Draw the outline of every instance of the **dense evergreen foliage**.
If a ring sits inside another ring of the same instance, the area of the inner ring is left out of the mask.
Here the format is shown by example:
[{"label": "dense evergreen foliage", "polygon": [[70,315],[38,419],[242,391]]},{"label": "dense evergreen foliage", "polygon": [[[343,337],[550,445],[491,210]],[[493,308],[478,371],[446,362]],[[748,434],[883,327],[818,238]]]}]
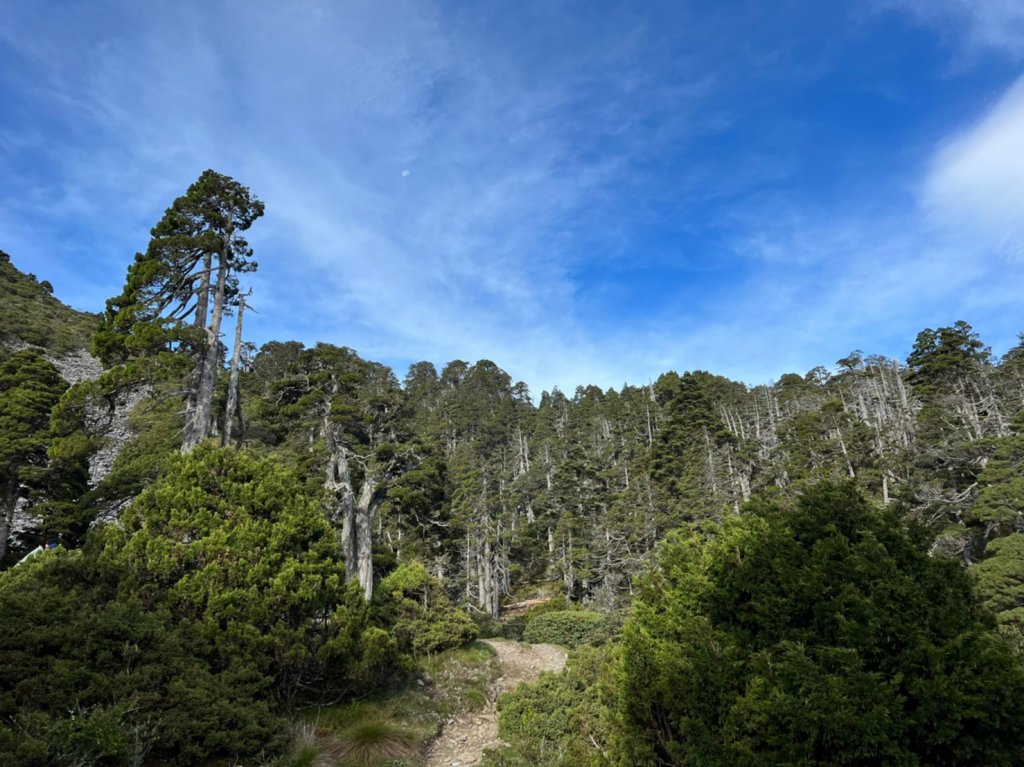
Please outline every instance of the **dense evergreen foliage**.
[{"label": "dense evergreen foliage", "polygon": [[957,564],[928,556],[921,530],[907,530],[894,514],[875,511],[850,485],[821,484],[807,490],[794,506],[758,502],[744,514],[714,525],[695,527],[673,536],[660,553],[661,568],[644,587],[633,617],[624,628],[614,705],[620,720],[617,744],[623,765],[891,764],[952,765],[1014,765],[1024,759],[1024,675],[1018,659],[995,632],[993,619],[976,605],[967,576]]},{"label": "dense evergreen foliage", "polygon": [[552,643],[571,648],[575,648],[583,644],[592,644],[600,640],[605,634],[606,619],[600,614],[584,610],[562,610],[542,613],[526,624],[522,637],[524,641],[535,643]]},{"label": "dense evergreen foliage", "polygon": [[344,584],[344,570],[334,536],[315,503],[304,496],[288,473],[270,461],[258,461],[240,452],[208,449],[174,461],[162,479],[146,490],[124,513],[121,524],[100,531],[83,550],[49,552],[0,576],[0,722],[0,761],[11,764],[122,764],[144,760],[192,765],[213,755],[240,756],[274,748],[286,732],[281,715],[302,701],[328,699],[372,689],[407,666],[388,630],[375,624],[361,595]]},{"label": "dense evergreen foliage", "polygon": [[37,491],[46,481],[47,450],[50,440],[50,414],[67,385],[55,367],[34,350],[27,349],[16,352],[0,362],[0,562],[5,556],[17,502],[23,493]]},{"label": "dense evergreen foliage", "polygon": [[108,300],[102,323],[94,338],[93,351],[106,366],[126,363],[134,358],[155,356],[172,349],[187,355],[195,362],[188,379],[183,447],[190,450],[215,431],[212,416],[212,402],[217,376],[217,368],[222,358],[221,325],[226,312],[243,301],[237,275],[255,271],[257,264],[252,260],[253,252],[243,234],[264,213],[264,205],[236,180],[208,169],[168,209],[151,231],[152,238],[145,253],[136,253],[121,294]]}]

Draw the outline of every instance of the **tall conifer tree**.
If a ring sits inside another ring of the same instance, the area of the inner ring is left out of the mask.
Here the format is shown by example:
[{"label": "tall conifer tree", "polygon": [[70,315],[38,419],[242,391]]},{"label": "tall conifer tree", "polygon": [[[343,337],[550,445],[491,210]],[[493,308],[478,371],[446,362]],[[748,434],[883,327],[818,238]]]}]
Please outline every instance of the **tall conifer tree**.
[{"label": "tall conifer tree", "polygon": [[152,238],[145,254],[137,254],[129,271],[122,295],[108,300],[104,320],[94,344],[94,350],[108,366],[168,348],[182,348],[196,359],[190,381],[182,450],[189,451],[211,432],[213,390],[221,352],[221,326],[225,310],[238,301],[237,274],[256,270],[252,249],[242,234],[264,213],[264,205],[236,180],[207,169],[182,197],[177,198],[151,232]]}]

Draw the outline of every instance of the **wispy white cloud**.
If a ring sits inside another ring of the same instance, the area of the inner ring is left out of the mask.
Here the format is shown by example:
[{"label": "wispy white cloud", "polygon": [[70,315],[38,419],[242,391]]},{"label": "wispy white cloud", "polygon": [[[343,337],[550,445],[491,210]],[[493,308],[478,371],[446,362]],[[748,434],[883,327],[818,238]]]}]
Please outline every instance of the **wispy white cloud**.
[{"label": "wispy white cloud", "polygon": [[[241,14],[233,3],[214,3],[185,11],[175,5],[106,4],[101,11],[119,20],[107,27],[81,10],[58,20],[32,4],[19,6],[3,38],[40,85],[32,104],[58,123],[60,139],[37,150],[58,167],[56,187],[22,171],[30,195],[0,189],[13,214],[0,228],[11,249],[25,244],[16,224],[67,207],[62,215],[95,236],[112,295],[133,250],[145,247],[146,231],[167,204],[207,165],[242,180],[267,202],[268,214],[251,232],[261,265],[252,332],[348,344],[367,355],[396,360],[492,357],[538,387],[594,380],[620,383],[625,372],[587,339],[575,306],[573,229],[579,216],[598,215],[612,191],[631,184],[631,164],[684,132],[652,137],[644,120],[691,112],[710,86],[707,74],[681,75],[668,82],[642,22],[625,13],[588,30],[586,40],[574,40],[558,3],[519,23],[558,30],[566,39],[509,38],[496,11],[463,12],[429,3],[397,0],[340,5],[308,2],[287,7],[258,2]],[[76,297],[66,284],[57,288],[77,302],[100,303],[103,286],[91,284]]]},{"label": "wispy white cloud", "polygon": [[980,241],[1004,255],[1024,261],[1024,77],[1016,82],[980,120],[949,140],[936,155],[923,186],[923,204],[936,225],[962,230],[976,241]]},{"label": "wispy white cloud", "polygon": [[974,52],[995,50],[1015,60],[1024,59],[1024,5],[1018,0],[881,0],[881,7],[898,9],[910,12],[918,20],[936,29],[946,36],[956,41],[958,45],[964,44]]},{"label": "wispy white cloud", "polygon": [[[802,169],[794,119],[749,134],[755,139],[689,153],[675,151],[750,124],[742,103],[716,98],[736,72],[708,70],[694,53],[707,41],[688,39],[684,23],[671,36],[629,8],[582,15],[569,3],[549,3],[517,10],[419,1],[254,3],[146,4],[113,1],[54,14],[44,4],[14,1],[0,11],[0,84],[32,120],[0,115],[0,245],[80,307],[97,309],[119,289],[125,268],[163,210],[207,166],[239,178],[267,203],[267,215],[250,232],[260,265],[250,331],[254,337],[333,341],[398,366],[409,361],[490,358],[536,389],[643,382],[668,368],[704,367],[751,382],[834,360],[871,336],[893,339],[882,352],[901,354],[920,326],[1007,313],[1020,299],[983,286],[1024,276],[970,230],[991,229],[993,210],[1008,227],[1024,195],[1000,201],[999,189],[1019,188],[1021,151],[1003,164],[999,154],[1019,144],[1019,87],[966,133],[946,144],[922,173],[920,201],[894,203],[891,189],[871,207],[852,200],[812,205],[788,195],[786,183]],[[713,236],[688,250],[645,233],[669,221],[683,233],[720,228],[724,262],[705,252]],[[716,279],[687,281],[687,275],[717,271]],[[998,338],[1011,330],[993,323]]]},{"label": "wispy white cloud", "polygon": [[738,353],[732,371],[749,382],[749,371],[803,371],[813,359],[826,365],[870,335],[882,347],[866,349],[899,357],[906,353],[917,331],[966,319],[1000,352],[1007,350],[1022,329],[1019,286],[1024,280],[1024,78],[1015,83],[978,119],[934,148],[919,175],[915,194],[908,199],[881,188],[879,200],[854,204],[840,211],[782,200],[733,220],[733,247],[756,265],[736,289],[739,300],[728,305],[732,316],[714,318],[707,329],[710,338],[733,345]]}]

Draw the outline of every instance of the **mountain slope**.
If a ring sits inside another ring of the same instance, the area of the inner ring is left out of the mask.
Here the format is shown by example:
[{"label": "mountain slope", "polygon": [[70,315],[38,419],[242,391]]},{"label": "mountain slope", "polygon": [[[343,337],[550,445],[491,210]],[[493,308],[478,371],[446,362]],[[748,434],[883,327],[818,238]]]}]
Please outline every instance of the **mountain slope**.
[{"label": "mountain slope", "polygon": [[13,264],[9,255],[0,250],[0,302],[5,308],[0,314],[0,346],[17,347],[25,345],[41,347],[51,356],[62,356],[75,351],[88,349],[98,321],[98,315],[76,311],[53,297],[51,284],[46,281],[39,282],[34,275],[21,273]]}]

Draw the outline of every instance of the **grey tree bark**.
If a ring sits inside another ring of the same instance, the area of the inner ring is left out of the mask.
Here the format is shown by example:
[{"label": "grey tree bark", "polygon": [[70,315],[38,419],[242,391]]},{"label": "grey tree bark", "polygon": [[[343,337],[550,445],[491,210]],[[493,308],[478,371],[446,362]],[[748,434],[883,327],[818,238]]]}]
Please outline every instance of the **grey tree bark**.
[{"label": "grey tree bark", "polygon": [[246,307],[245,296],[240,296],[236,321],[234,344],[229,376],[228,395],[225,417],[225,422],[222,445],[227,447],[231,442],[234,422],[237,416],[239,427],[239,448],[241,445],[242,431],[244,427],[242,420],[240,393],[240,367],[244,313]]},{"label": "grey tree bark", "polygon": [[325,414],[324,421],[324,431],[327,443],[328,457],[324,487],[334,502],[331,522],[336,527],[340,527],[340,542],[346,568],[346,582],[351,582],[356,576],[356,550],[354,520],[355,497],[352,488],[352,483],[347,453],[339,443],[335,430],[328,424]]},{"label": "grey tree bark", "polygon": [[183,439],[182,452],[190,452],[210,434],[211,430],[213,392],[220,359],[220,339],[231,248],[231,239],[234,232],[230,213],[222,238],[221,250],[217,255],[217,274],[210,323],[206,330],[206,349],[199,373],[195,404],[191,420],[186,422],[186,432]]},{"label": "grey tree bark", "polygon": [[12,479],[7,485],[4,493],[2,505],[0,508],[0,559],[2,559],[6,554],[15,511],[19,495],[19,483],[16,479]]},{"label": "grey tree bark", "polygon": [[[202,270],[198,276],[200,284],[196,290],[196,306],[193,326],[205,335],[208,316],[208,309],[213,258],[211,251],[203,253]],[[185,412],[186,424],[186,438],[192,429],[198,394],[205,364],[205,350],[201,350],[196,359],[196,365],[188,378],[188,389]]]},{"label": "grey tree bark", "polygon": [[374,585],[372,566],[372,529],[378,508],[383,499],[383,495],[379,490],[376,479],[368,475],[364,480],[354,510],[355,547],[356,559],[356,577],[363,590],[364,596],[367,601],[372,599]]},{"label": "grey tree bark", "polygon": [[372,471],[368,470],[357,495],[355,491],[350,466],[351,454],[341,442],[334,428],[327,424],[325,415],[325,431],[328,453],[328,462],[324,485],[334,502],[332,525],[340,528],[340,541],[346,569],[346,582],[358,581],[368,602],[372,597],[374,588],[372,562],[373,524],[385,494],[381,481]]}]

